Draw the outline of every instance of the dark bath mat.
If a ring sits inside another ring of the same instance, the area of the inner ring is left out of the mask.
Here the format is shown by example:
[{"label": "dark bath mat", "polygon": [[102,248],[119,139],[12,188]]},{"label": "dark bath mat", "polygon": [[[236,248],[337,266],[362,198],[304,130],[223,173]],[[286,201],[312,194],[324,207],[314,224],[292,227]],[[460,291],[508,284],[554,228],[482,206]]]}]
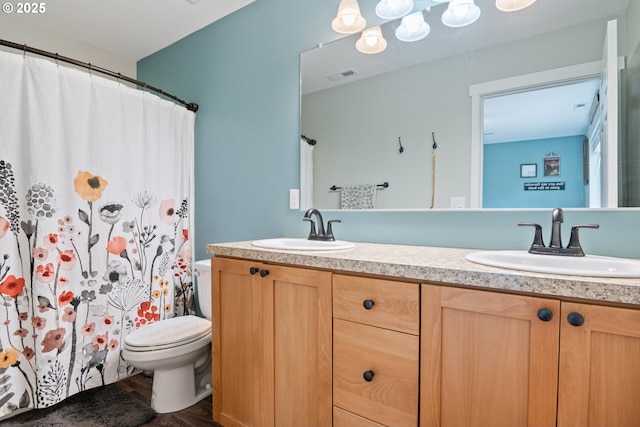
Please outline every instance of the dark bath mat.
[{"label": "dark bath mat", "polygon": [[0,422],[0,426],[5,427],[21,426],[40,427],[60,426],[69,427],[135,427],[146,422],[155,416],[155,411],[138,399],[115,384],[92,389],[76,394],[51,407],[40,409],[34,409]]}]

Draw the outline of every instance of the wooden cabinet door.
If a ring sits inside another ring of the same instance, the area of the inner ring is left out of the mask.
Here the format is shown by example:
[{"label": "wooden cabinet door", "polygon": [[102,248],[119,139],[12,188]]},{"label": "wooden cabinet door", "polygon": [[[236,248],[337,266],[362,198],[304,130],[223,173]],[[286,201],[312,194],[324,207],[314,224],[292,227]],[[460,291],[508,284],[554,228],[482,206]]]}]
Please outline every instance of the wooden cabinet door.
[{"label": "wooden cabinet door", "polygon": [[331,273],[307,269],[278,266],[264,266],[269,272],[263,280],[264,298],[263,305],[264,321],[266,384],[268,388],[265,393],[268,414],[265,426],[289,427],[312,426],[332,426],[332,323],[331,300]]},{"label": "wooden cabinet door", "polygon": [[636,310],[563,302],[561,319],[560,372],[558,404],[558,426],[614,426],[619,427],[640,425],[640,311]]},{"label": "wooden cabinet door", "polygon": [[555,426],[556,420],[560,303],[556,300],[424,284],[422,288],[421,375],[421,395],[420,426],[510,426]]},{"label": "wooden cabinet door", "polygon": [[263,426],[265,410],[263,399],[265,387],[263,337],[263,288],[260,274],[250,274],[250,269],[259,267],[260,263],[214,257],[212,261],[212,340],[213,420],[226,427],[243,426]]},{"label": "wooden cabinet door", "polygon": [[257,262],[214,257],[212,262],[213,302],[212,318],[213,398],[213,419],[226,427],[243,426],[277,427],[298,426],[330,426],[332,421],[332,356],[331,273],[307,269],[268,265]]}]

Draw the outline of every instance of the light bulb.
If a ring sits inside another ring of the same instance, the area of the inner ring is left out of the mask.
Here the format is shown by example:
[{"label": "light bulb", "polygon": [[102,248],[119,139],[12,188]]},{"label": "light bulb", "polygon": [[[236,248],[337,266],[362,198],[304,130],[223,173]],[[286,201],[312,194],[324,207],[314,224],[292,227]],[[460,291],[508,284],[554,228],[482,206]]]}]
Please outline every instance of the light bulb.
[{"label": "light bulb", "polygon": [[365,43],[369,46],[375,46],[377,42],[377,38],[375,37],[365,37]]},{"label": "light bulb", "polygon": [[356,19],[354,15],[346,15],[342,17],[342,21],[344,25],[349,26],[353,25]]},{"label": "light bulb", "polygon": [[360,13],[360,9],[357,0],[341,0],[336,18],[332,22],[332,27],[334,31],[343,34],[352,34],[361,31],[366,25],[366,21]]},{"label": "light bulb", "polygon": [[368,29],[363,32],[361,36],[356,43],[357,50],[363,53],[368,54],[373,54],[378,53],[382,51],[387,47],[387,43],[382,34],[380,26],[376,26]]},{"label": "light bulb", "polygon": [[409,21],[408,23],[407,21],[407,25],[406,27],[409,32],[415,32],[419,27],[418,23]]},{"label": "light bulb", "polygon": [[449,6],[442,16],[442,21],[444,25],[451,27],[460,27],[468,25],[476,21],[480,15],[480,9],[475,4],[473,0],[450,0]]},{"label": "light bulb", "polygon": [[413,0],[382,0],[376,5],[375,12],[377,16],[383,19],[390,19],[390,20],[399,18],[407,14],[412,10],[414,5]]},{"label": "light bulb", "polygon": [[424,20],[423,11],[419,11],[403,17],[400,25],[396,30],[395,34],[398,39],[405,42],[412,42],[420,40],[427,36],[430,31],[430,27]]},{"label": "light bulb", "polygon": [[469,7],[464,5],[459,5],[461,6],[454,7],[452,10],[453,14],[457,17],[459,18],[463,17],[468,13]]}]

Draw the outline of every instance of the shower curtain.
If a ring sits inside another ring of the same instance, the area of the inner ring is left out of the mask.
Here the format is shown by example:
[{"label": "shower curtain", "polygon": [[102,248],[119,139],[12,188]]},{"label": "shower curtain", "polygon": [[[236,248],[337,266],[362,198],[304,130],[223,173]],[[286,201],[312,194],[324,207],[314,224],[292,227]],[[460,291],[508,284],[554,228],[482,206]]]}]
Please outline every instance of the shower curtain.
[{"label": "shower curtain", "polygon": [[193,313],[191,226],[193,166],[194,113],[154,95],[87,72],[23,54],[0,52],[0,420],[32,408],[48,407],[80,391],[117,381],[131,375],[134,370],[121,356],[122,342],[131,331],[173,316]]}]

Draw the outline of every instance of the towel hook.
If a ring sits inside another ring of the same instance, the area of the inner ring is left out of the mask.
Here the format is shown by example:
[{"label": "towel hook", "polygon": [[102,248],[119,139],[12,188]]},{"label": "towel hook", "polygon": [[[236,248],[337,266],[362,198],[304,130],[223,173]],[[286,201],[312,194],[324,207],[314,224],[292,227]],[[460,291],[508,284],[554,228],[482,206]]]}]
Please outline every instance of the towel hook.
[{"label": "towel hook", "polygon": [[404,147],[402,145],[401,141],[401,137],[398,137],[398,142],[400,147],[399,148],[399,152],[401,155],[404,151]]}]

